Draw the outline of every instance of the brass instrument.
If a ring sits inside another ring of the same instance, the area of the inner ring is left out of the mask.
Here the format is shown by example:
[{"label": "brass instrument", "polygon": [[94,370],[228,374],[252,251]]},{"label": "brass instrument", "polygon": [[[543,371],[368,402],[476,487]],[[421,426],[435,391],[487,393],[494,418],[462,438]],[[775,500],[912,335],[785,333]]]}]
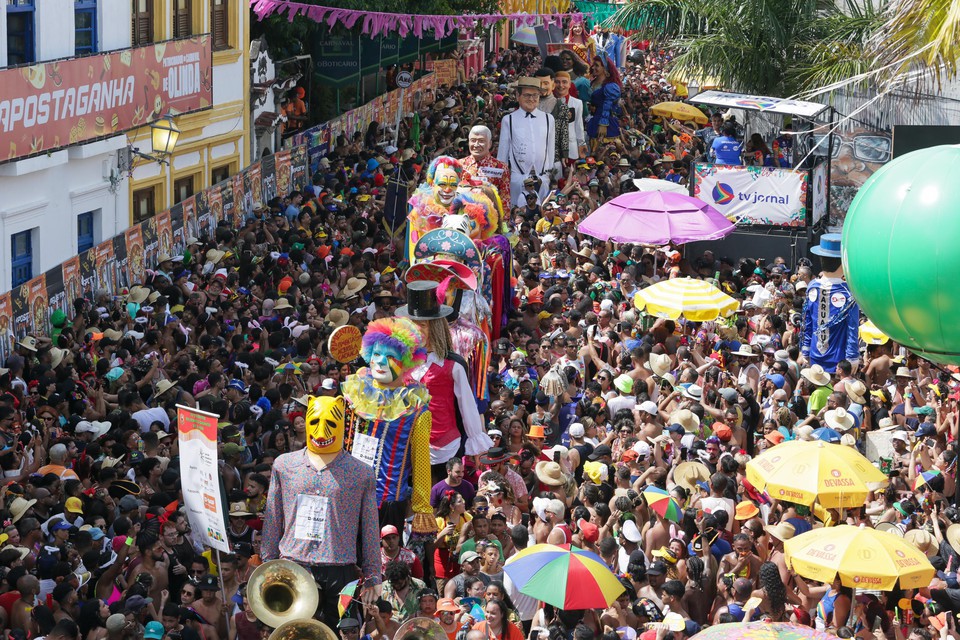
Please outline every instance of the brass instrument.
[{"label": "brass instrument", "polygon": [[[277,628],[271,639],[288,623],[296,623],[305,625],[311,623],[319,603],[319,592],[314,577],[308,570],[289,560],[278,559],[264,563],[255,569],[247,584],[247,596],[252,611],[259,620],[270,627]],[[329,639],[336,640],[336,635],[326,626],[316,621],[329,635]],[[316,635],[317,639],[327,640],[328,636]],[[297,637],[314,638],[307,635]]]},{"label": "brass instrument", "polygon": [[279,627],[270,635],[268,640],[338,640],[337,635],[326,625],[321,622],[312,619],[308,620],[295,620],[285,623]]},{"label": "brass instrument", "polygon": [[403,623],[398,629],[394,636],[394,640],[448,640],[447,634],[436,620],[425,617],[415,617]]}]

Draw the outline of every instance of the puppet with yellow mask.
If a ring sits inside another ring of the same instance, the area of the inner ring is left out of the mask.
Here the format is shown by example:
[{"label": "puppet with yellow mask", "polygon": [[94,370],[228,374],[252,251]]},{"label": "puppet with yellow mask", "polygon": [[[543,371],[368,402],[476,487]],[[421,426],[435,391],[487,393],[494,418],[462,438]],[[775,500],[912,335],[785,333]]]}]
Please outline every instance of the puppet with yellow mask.
[{"label": "puppet with yellow mask", "polygon": [[427,355],[421,330],[412,322],[403,318],[388,318],[372,322],[363,336],[361,355],[369,366],[346,378],[342,386],[348,409],[345,448],[358,458],[373,466],[377,475],[376,488],[381,524],[391,524],[401,530],[408,511],[412,508],[414,534],[431,534],[436,532],[436,523],[429,500],[431,488],[431,476],[429,444],[432,421],[429,409],[430,395],[426,388],[411,378],[413,370],[425,363]]},{"label": "puppet with yellow mask", "polygon": [[344,438],[345,410],[345,403],[343,397],[311,397],[308,403],[305,419],[305,429],[308,452],[326,459],[331,459],[342,450]]}]

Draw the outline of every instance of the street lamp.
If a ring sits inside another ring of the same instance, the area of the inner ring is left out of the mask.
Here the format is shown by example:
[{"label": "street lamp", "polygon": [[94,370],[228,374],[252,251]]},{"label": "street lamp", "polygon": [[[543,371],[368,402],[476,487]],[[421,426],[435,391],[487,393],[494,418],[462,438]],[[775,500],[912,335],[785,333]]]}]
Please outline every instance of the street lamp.
[{"label": "street lamp", "polygon": [[153,150],[157,160],[161,161],[172,155],[177,143],[181,132],[174,121],[172,114],[168,113],[150,125]]}]

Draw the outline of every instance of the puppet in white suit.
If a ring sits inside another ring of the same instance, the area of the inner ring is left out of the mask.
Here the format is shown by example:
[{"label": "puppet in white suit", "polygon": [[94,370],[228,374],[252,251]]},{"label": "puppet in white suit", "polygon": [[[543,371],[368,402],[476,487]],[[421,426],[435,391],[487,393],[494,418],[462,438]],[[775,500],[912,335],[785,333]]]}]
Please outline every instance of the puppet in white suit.
[{"label": "puppet in white suit", "polygon": [[568,153],[566,157],[573,161],[588,156],[584,129],[583,108],[583,102],[576,97],[570,95],[570,90],[573,86],[569,72],[564,71],[558,71],[555,77],[555,91],[558,100],[565,102],[572,116],[569,124]]},{"label": "puppet in white suit", "polygon": [[520,107],[503,118],[501,124],[498,152],[498,159],[510,166],[512,205],[525,206],[523,182],[529,176],[536,176],[540,181],[538,196],[541,201],[546,198],[550,188],[552,171],[555,157],[555,122],[553,116],[537,109],[540,99],[540,83],[537,78],[523,77],[518,82],[517,88]]}]

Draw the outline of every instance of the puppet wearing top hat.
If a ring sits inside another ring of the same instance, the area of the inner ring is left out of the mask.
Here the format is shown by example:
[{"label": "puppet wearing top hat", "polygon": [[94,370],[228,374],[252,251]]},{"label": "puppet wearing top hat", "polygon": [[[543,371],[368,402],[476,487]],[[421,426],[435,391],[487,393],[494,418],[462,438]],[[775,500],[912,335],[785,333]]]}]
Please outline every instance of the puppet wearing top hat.
[{"label": "puppet wearing top hat", "polygon": [[846,359],[852,363],[857,363],[859,359],[858,334],[859,322],[859,308],[845,279],[841,258],[841,234],[823,234],[820,244],[811,248],[811,252],[820,257],[822,269],[821,275],[810,283],[807,289],[803,315],[804,320],[801,341],[801,352],[811,365],[818,364],[828,373],[834,373],[839,360]]},{"label": "puppet wearing top hat", "polygon": [[438,283],[429,281],[413,281],[407,285],[407,304],[397,309],[397,315],[413,321],[422,331],[428,354],[426,363],[413,371],[413,378],[428,388],[430,395],[430,411],[432,415],[432,426],[430,438],[430,457],[435,481],[444,476],[446,462],[456,456],[485,453],[492,445],[492,440],[485,433],[473,390],[471,386],[465,361],[452,350],[452,342],[448,319],[454,312],[453,308],[440,302]]}]

